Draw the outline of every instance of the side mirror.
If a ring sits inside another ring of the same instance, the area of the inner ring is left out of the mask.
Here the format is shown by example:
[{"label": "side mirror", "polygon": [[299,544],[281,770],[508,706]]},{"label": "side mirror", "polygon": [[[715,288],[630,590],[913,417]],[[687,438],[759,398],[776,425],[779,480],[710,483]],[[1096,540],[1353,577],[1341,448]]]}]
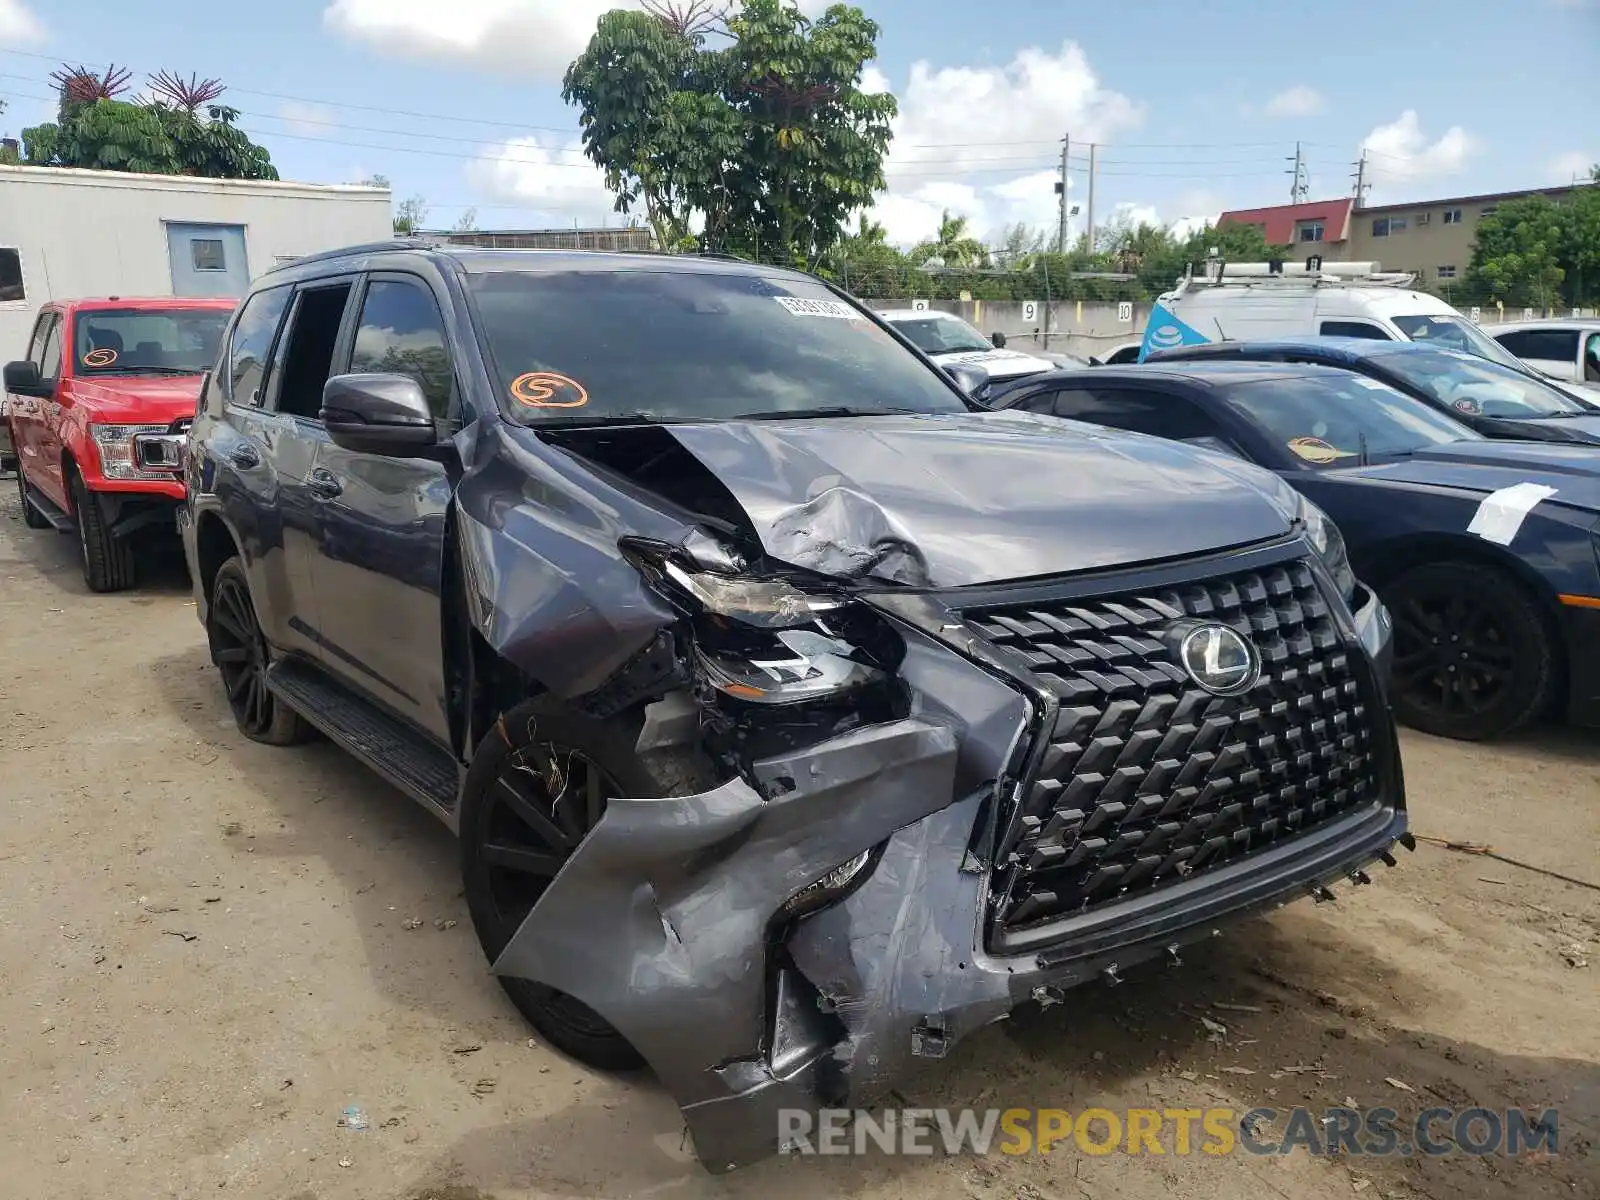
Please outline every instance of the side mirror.
[{"label": "side mirror", "polygon": [[324,387],[320,417],[334,444],[355,452],[404,457],[433,448],[438,440],[434,420],[418,381],[402,374],[346,374],[328,379]]},{"label": "side mirror", "polygon": [[988,373],[981,368],[967,363],[951,363],[940,368],[952,379],[963,392],[972,397],[979,397],[989,383]]},{"label": "side mirror", "polygon": [[991,335],[990,340],[993,346],[997,348],[1004,348],[1008,342],[1005,334],[997,331]]},{"label": "side mirror", "polygon": [[46,389],[41,378],[38,366],[33,362],[24,360],[7,363],[3,369],[3,380],[5,391],[13,395],[39,396],[45,393]]}]

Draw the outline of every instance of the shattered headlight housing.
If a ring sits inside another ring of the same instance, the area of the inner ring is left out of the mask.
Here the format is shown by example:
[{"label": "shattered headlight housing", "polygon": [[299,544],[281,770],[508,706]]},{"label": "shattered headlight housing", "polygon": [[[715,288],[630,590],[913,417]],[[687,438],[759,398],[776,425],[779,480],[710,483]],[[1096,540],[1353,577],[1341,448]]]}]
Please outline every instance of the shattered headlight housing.
[{"label": "shattered headlight housing", "polygon": [[786,578],[749,573],[739,559],[731,558],[716,570],[701,569],[702,554],[686,559],[664,547],[651,551],[635,546],[635,559],[660,590],[694,617],[693,657],[701,679],[716,692],[746,704],[768,706],[801,705],[842,700],[887,677],[880,663],[850,635],[861,616],[858,602]]},{"label": "shattered headlight housing", "polygon": [[1310,500],[1300,497],[1298,519],[1304,529],[1307,539],[1330,575],[1347,603],[1353,601],[1357,584],[1342,534],[1329,516]]}]

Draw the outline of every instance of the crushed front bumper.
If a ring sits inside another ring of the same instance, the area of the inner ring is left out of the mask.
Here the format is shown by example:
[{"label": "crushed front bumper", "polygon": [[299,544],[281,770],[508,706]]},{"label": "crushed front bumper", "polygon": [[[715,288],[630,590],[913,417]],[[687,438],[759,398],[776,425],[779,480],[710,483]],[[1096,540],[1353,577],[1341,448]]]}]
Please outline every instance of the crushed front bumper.
[{"label": "crushed front bumper", "polygon": [[[1027,1003],[1217,935],[1223,922],[1274,907],[1347,877],[1386,854],[1407,832],[1398,754],[1387,712],[1375,714],[1382,794],[1319,825],[1199,874],[1068,916],[1023,951],[995,949],[1005,862],[995,862],[995,832],[1019,795],[1042,735],[1037,697],[978,652],[960,653],[930,628],[904,624],[906,655],[898,673],[912,695],[911,715],[756,764],[751,782],[738,778],[706,794],[614,802],[493,965],[495,973],[536,980],[572,995],[600,1013],[634,1045],[680,1104],[702,1163],[712,1172],[732,1169],[779,1151],[780,1111],[871,1105],[926,1060],[943,1057],[962,1037]],[[798,917],[787,911],[801,892],[869,851],[871,865],[825,906]],[[1341,625],[1348,646],[1375,636],[1367,613]]]}]

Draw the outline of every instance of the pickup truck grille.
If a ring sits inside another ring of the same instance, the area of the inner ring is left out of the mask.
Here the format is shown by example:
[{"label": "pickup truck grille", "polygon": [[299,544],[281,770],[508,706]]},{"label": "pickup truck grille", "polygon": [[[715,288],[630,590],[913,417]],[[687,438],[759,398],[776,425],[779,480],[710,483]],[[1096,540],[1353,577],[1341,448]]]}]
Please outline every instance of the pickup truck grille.
[{"label": "pickup truck grille", "polygon": [[[1379,798],[1381,786],[1368,711],[1371,675],[1357,649],[1346,645],[1307,563],[1295,561],[1138,594],[1005,605],[963,613],[972,629],[1058,693],[1060,708],[1023,790],[1020,812],[1004,814],[1002,830],[1009,829],[996,875],[1001,927],[1014,930],[1069,916],[1172,884],[1301,834]],[[1171,628],[1193,619],[1220,622],[1249,637],[1262,660],[1259,681],[1242,695],[1224,698],[1202,689],[1182,667]]]}]

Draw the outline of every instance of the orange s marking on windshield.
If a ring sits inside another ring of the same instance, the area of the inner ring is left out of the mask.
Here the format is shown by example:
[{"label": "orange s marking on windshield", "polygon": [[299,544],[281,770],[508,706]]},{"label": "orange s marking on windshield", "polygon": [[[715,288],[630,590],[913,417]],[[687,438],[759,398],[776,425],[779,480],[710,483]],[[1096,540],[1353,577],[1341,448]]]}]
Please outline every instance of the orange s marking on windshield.
[{"label": "orange s marking on windshield", "polygon": [[1347,457],[1346,453],[1338,449],[1322,439],[1313,437],[1295,437],[1288,442],[1289,448],[1301,458],[1312,463],[1329,463],[1341,457]]},{"label": "orange s marking on windshield", "polygon": [[118,357],[117,352],[109,347],[105,347],[89,351],[82,360],[85,366],[94,367],[102,367],[109,366],[115,363]]},{"label": "orange s marking on windshield", "polygon": [[576,381],[561,374],[550,372],[529,372],[517,377],[510,385],[510,393],[513,399],[524,406],[536,408],[576,408],[585,406],[589,400],[588,392]]}]

